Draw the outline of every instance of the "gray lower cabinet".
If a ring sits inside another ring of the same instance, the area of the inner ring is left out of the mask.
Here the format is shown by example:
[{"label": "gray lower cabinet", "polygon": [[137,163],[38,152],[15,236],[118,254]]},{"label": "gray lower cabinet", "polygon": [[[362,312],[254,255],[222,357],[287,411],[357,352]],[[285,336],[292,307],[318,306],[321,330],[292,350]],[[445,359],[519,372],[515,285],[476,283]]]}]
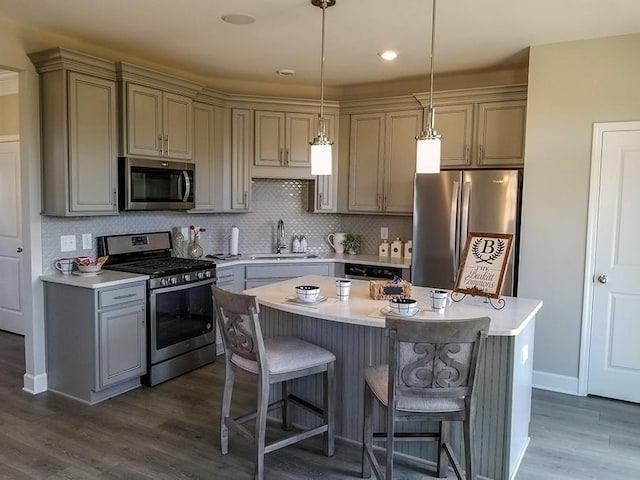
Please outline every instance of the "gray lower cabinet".
[{"label": "gray lower cabinet", "polygon": [[216,286],[234,293],[241,293],[244,287],[244,266],[237,265],[235,266],[223,267],[217,266],[216,271],[216,278],[217,276]]},{"label": "gray lower cabinet", "polygon": [[313,275],[334,276],[334,262],[310,263],[283,263],[275,265],[273,263],[257,265],[249,265],[245,267],[245,288],[247,289],[293,278],[309,275]]},{"label": "gray lower cabinet", "polygon": [[137,282],[119,286],[94,289],[49,282],[45,282],[48,389],[88,403],[93,404],[140,386],[140,377],[146,373],[146,282]]}]

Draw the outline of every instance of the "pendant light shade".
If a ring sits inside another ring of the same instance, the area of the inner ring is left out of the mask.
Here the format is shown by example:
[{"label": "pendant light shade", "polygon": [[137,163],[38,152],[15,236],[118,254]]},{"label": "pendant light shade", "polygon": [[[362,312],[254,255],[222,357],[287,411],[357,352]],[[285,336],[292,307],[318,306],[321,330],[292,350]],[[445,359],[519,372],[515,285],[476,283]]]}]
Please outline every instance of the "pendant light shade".
[{"label": "pendant light shade", "polygon": [[435,110],[433,106],[433,65],[434,59],[435,25],[436,0],[432,0],[432,18],[430,64],[430,81],[429,104],[429,111],[426,129],[419,136],[415,137],[417,142],[416,159],[416,173],[440,173],[441,144],[441,137],[435,130]]},{"label": "pendant light shade", "polygon": [[324,56],[325,34],[325,14],[326,8],[335,5],[335,0],[311,0],[312,5],[316,6],[322,9],[322,29],[321,52],[321,86],[320,113],[318,119],[318,134],[310,144],[311,148],[310,154],[311,170],[312,175],[332,175],[332,147],[333,143],[326,137],[326,122],[324,116]]}]

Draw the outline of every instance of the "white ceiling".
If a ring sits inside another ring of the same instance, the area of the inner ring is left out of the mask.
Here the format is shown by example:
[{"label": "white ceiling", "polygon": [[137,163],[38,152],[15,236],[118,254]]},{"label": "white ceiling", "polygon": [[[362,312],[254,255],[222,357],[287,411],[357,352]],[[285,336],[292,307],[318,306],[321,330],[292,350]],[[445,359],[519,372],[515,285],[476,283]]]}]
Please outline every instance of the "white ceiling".
[{"label": "white ceiling", "polygon": [[[313,85],[319,82],[320,63],[321,11],[308,0],[0,0],[0,13],[21,23],[81,39],[154,62],[208,76]],[[627,34],[640,32],[640,0],[440,0],[437,5],[435,55],[435,73],[527,65],[529,46],[566,41]],[[336,0],[337,4],[326,11],[325,85],[338,86],[393,80],[429,74],[428,55],[430,42],[431,0]],[[219,17],[231,13],[244,13],[256,18],[251,25],[229,25]],[[384,62],[375,54],[386,48],[396,49],[400,55],[394,62]],[[276,75],[277,69],[290,69],[296,71],[295,77],[283,78]]]}]

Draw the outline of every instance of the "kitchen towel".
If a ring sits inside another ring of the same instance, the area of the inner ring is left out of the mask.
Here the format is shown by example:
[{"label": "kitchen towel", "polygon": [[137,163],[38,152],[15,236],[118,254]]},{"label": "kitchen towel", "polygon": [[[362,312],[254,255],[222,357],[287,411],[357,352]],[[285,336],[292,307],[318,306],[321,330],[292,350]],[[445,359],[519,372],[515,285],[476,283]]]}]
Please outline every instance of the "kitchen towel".
[{"label": "kitchen towel", "polygon": [[231,229],[231,232],[229,246],[229,253],[233,256],[238,255],[239,234],[239,230],[237,226],[233,225]]}]

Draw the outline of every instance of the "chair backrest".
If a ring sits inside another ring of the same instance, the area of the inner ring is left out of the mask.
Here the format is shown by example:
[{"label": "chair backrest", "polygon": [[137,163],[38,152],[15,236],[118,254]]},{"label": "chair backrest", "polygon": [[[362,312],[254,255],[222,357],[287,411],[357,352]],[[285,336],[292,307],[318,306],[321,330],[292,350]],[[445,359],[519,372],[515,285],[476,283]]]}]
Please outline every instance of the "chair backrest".
[{"label": "chair backrest", "polygon": [[396,396],[407,394],[416,394],[442,398],[464,398],[468,405],[471,400],[476,380],[476,373],[481,353],[490,323],[490,318],[486,317],[458,320],[437,320],[431,321],[386,317],[386,326],[389,337],[389,397],[395,404]]},{"label": "chair backrest", "polygon": [[260,362],[260,358],[263,358],[264,346],[258,315],[259,307],[255,296],[233,293],[212,285],[212,293],[214,308],[226,353],[236,355],[252,361]]}]

